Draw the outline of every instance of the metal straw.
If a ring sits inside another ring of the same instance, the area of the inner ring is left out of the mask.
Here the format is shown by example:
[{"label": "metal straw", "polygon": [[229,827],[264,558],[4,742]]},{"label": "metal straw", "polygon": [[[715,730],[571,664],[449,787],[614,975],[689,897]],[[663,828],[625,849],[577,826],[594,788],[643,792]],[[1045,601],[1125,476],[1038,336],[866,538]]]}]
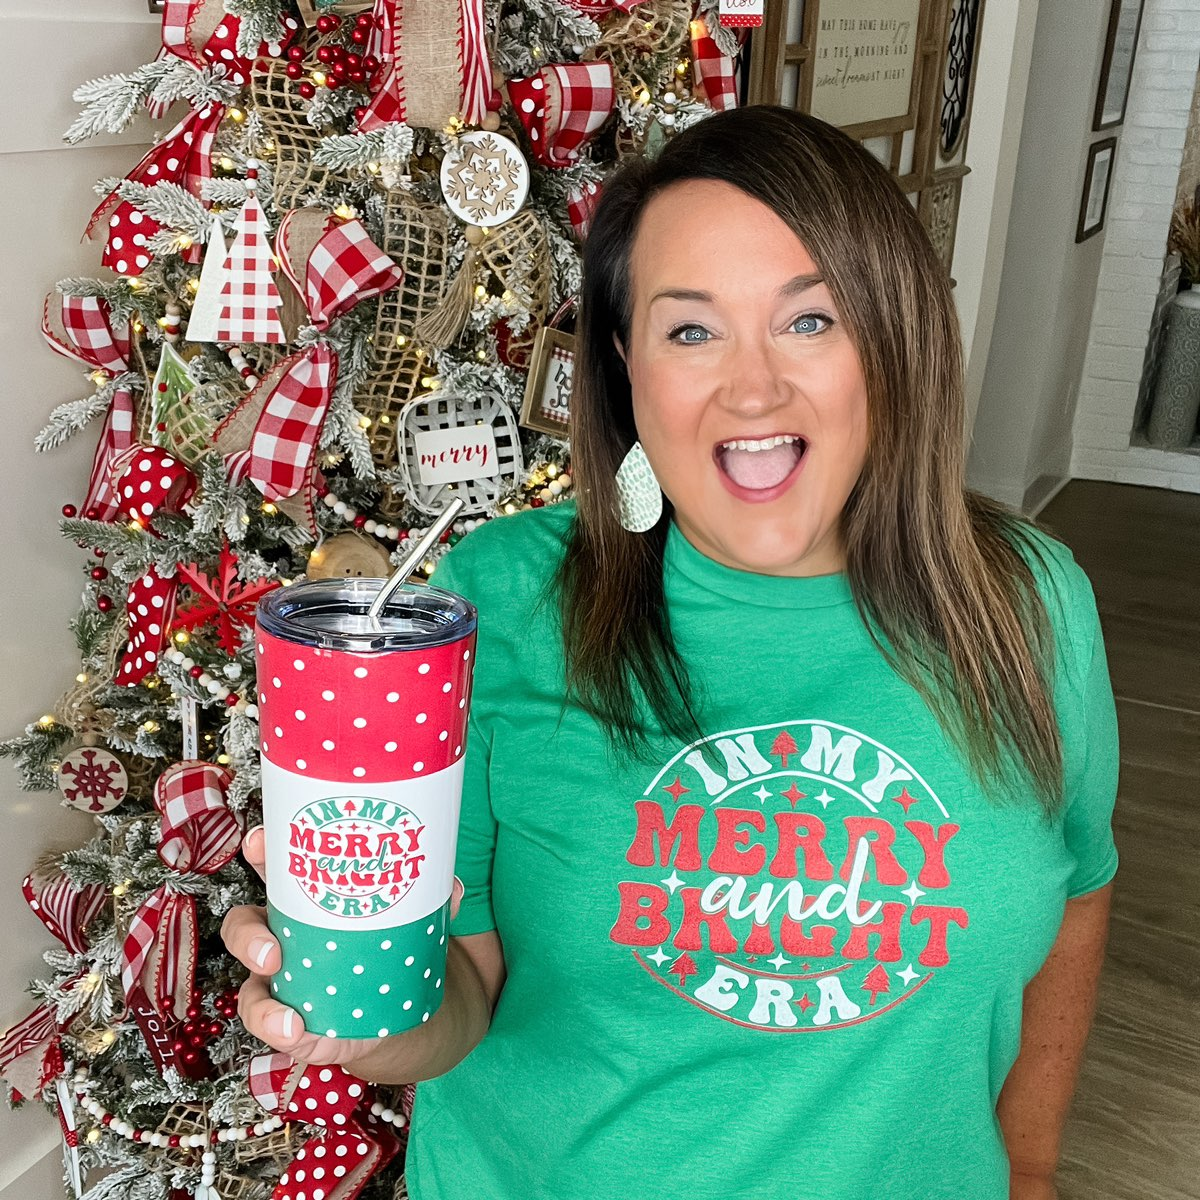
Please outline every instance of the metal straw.
[{"label": "metal straw", "polygon": [[466,503],[460,498],[454,498],[384,584],[368,610],[368,617],[373,622],[377,622],[392,596],[422,562],[428,552],[463,509]]}]

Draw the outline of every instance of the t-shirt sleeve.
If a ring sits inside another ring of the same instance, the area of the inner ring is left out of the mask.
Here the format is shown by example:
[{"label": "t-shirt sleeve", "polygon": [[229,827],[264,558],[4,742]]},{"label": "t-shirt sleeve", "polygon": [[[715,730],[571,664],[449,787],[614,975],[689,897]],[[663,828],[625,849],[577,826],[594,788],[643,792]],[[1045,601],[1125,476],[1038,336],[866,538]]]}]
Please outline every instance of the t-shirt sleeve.
[{"label": "t-shirt sleeve", "polygon": [[1059,711],[1063,737],[1065,795],[1064,840],[1075,865],[1067,883],[1069,899],[1097,890],[1112,880],[1117,868],[1118,856],[1111,827],[1119,772],[1119,751],[1116,712],[1100,624],[1091,587],[1081,571],[1074,564],[1076,602],[1069,609],[1073,628],[1062,632],[1076,647],[1068,684],[1067,714]]},{"label": "t-shirt sleeve", "polygon": [[[489,783],[490,749],[489,739],[474,707],[469,718],[465,755],[462,802],[454,871],[464,884],[464,897],[450,931],[452,936],[463,936],[496,929],[491,900],[492,863],[495,849],[497,828],[491,802]],[[472,555],[466,547],[448,554],[437,567],[432,583],[465,596],[481,611],[473,693],[479,693],[479,671],[488,670],[486,648],[481,655],[478,646],[486,642],[485,627],[488,617],[470,566]]]}]

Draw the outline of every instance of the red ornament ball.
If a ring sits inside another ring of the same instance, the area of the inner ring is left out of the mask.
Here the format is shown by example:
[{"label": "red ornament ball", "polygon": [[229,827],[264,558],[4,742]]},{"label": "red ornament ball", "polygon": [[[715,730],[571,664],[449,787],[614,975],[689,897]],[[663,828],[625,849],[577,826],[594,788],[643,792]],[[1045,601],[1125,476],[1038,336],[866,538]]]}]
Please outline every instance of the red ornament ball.
[{"label": "red ornament ball", "polygon": [[317,28],[320,33],[329,33],[339,28],[341,24],[341,18],[334,14],[326,14],[319,17],[317,21]]},{"label": "red ornament ball", "polygon": [[157,386],[157,391],[160,393],[165,393],[169,390],[167,382],[160,382]]},{"label": "red ornament ball", "polygon": [[370,34],[367,28],[363,27],[358,27],[353,30],[350,36],[352,41],[357,45],[363,46],[368,42]]},{"label": "red ornament ball", "polygon": [[323,46],[317,49],[316,56],[319,62],[324,63],[330,63],[336,58],[332,47],[328,46]]},{"label": "red ornament ball", "polygon": [[[171,1148],[179,1148],[181,1140],[181,1135],[170,1135],[168,1138],[168,1146]],[[185,1055],[186,1060],[188,1056]]]},{"label": "red ornament ball", "polygon": [[113,607],[113,601],[108,595],[100,595],[96,601],[98,610],[103,613],[109,612]]},{"label": "red ornament ball", "polygon": [[104,580],[109,574],[108,569],[102,566],[98,566],[91,569],[90,574],[92,579],[98,581]]},{"label": "red ornament ball", "polygon": [[312,99],[316,93],[316,86],[307,80],[300,83],[298,87],[298,91],[302,98],[306,99]]},{"label": "red ornament ball", "polygon": [[191,678],[197,679],[204,673],[203,668],[198,665],[195,665],[189,669],[188,673]]},{"label": "red ornament ball", "polygon": [[294,80],[299,79],[304,75],[304,66],[298,62],[289,62],[285,68],[285,73],[289,78]]},{"label": "red ornament ball", "polygon": [[101,1116],[101,1123],[106,1126],[110,1125],[114,1119],[113,1114],[106,1112]]},{"label": "red ornament ball", "polygon": [[293,62],[303,62],[305,55],[305,49],[300,45],[293,45],[287,49],[287,58]]},{"label": "red ornament ball", "polygon": [[89,519],[96,520],[99,516],[99,509],[93,505],[85,511],[85,516]]},{"label": "red ornament ball", "polygon": [[62,516],[65,518],[74,518],[77,514],[77,509],[75,505],[71,504],[64,504],[61,509]]}]

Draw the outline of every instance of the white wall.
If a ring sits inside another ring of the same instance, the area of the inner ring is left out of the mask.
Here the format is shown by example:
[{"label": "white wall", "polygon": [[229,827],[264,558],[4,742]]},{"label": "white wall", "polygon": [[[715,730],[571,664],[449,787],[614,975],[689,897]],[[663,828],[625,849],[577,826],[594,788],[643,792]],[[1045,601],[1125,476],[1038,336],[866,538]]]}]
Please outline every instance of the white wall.
[{"label": "white wall", "polygon": [[970,368],[982,377],[969,461],[971,485],[1016,507],[1035,507],[1068,475],[1076,384],[1083,364],[1104,233],[1077,245],[1074,241],[1088,145],[1106,135],[1089,132],[1109,7],[1090,0],[1053,0],[1038,7],[1013,194],[992,336],[985,360],[976,352]]},{"label": "white wall", "polygon": [[1196,0],[1146,0],[1126,119],[1117,158],[1101,271],[1080,388],[1072,471],[1075,476],[1200,492],[1200,456],[1129,444],[1150,327],[1159,290],[1169,224],[1176,193],[1200,55],[1200,6]]},{"label": "white wall", "polygon": [[[35,456],[31,441],[55,403],[86,394],[92,386],[78,368],[48,352],[39,333],[40,299],[60,276],[98,271],[100,247],[78,244],[95,199],[90,187],[98,177],[125,173],[140,156],[149,125],[102,143],[67,150],[59,137],[78,111],[69,94],[83,80],[148,61],[156,51],[158,21],[139,0],[5,0],[0,15],[0,43],[6,47],[9,105],[0,130],[0,186],[11,201],[0,229],[0,258],[6,274],[0,294],[0,362],[3,368],[5,470],[0,473],[0,507],[8,516],[0,533],[7,567],[0,628],[0,736],[11,735],[52,706],[78,669],[67,624],[77,607],[84,560],[82,553],[58,535],[59,507],[81,499],[97,430],[51,455]],[[24,985],[41,967],[40,953],[52,940],[23,904],[18,884],[41,851],[77,845],[90,834],[88,820],[58,805],[56,795],[20,792],[10,764],[0,764],[0,804],[6,835],[0,842],[0,877],[5,917],[0,930],[0,1029],[26,1014],[31,1004]],[[13,1114],[0,1104],[0,1200],[52,1200],[59,1195],[58,1127],[38,1106]]]}]

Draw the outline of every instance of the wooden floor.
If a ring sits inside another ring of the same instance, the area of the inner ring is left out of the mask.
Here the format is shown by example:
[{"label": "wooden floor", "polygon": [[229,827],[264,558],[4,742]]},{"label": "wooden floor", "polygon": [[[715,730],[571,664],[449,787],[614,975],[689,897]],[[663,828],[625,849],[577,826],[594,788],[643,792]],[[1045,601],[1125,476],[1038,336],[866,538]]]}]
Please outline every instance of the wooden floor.
[{"label": "wooden floor", "polygon": [[1059,1182],[1060,1200],[1197,1200],[1200,1196],[1200,682],[1200,495],[1075,480],[1041,514],[1042,523],[1069,545],[1093,582],[1101,615],[1120,722],[1122,772],[1114,825],[1121,862],[1115,890],[1112,926],[1097,1015],[1065,1143]]}]

